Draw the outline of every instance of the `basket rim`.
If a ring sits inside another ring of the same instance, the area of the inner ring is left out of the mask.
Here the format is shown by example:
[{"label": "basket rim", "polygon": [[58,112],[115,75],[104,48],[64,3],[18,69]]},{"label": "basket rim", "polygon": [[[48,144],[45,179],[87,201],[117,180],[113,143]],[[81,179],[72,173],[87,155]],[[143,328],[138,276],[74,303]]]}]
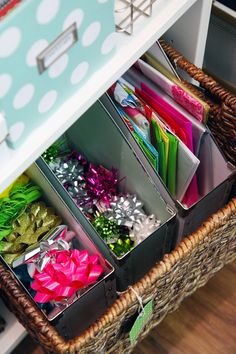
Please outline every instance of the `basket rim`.
[{"label": "basket rim", "polygon": [[[66,353],[67,349],[74,350],[77,348],[81,348],[99,333],[103,328],[112,323],[115,318],[125,312],[127,308],[138,301],[136,297],[135,292],[142,297],[147,286],[149,287],[154,284],[167,273],[184,258],[198,246],[203,242],[205,238],[210,238],[216,228],[227,222],[232,215],[236,214],[236,196],[227,205],[211,216],[193,233],[182,240],[180,244],[170,253],[165,255],[163,260],[159,262],[139,281],[120,295],[120,296],[107,311],[104,315],[101,316],[98,320],[82,333],[78,336],[70,340],[66,340],[60,336],[56,329],[52,326],[37,307],[19,285],[14,278],[10,271],[6,269],[4,265],[0,263],[0,286],[2,291],[6,294],[8,298],[19,303],[18,310],[20,309],[22,303],[24,303],[24,310],[28,318],[29,322],[33,323],[37,317],[37,323],[43,324],[44,331],[38,329],[36,334],[31,328],[31,332],[34,336],[43,338],[52,343],[54,348],[58,348],[58,353]],[[23,322],[20,311],[17,314],[20,321]]]}]

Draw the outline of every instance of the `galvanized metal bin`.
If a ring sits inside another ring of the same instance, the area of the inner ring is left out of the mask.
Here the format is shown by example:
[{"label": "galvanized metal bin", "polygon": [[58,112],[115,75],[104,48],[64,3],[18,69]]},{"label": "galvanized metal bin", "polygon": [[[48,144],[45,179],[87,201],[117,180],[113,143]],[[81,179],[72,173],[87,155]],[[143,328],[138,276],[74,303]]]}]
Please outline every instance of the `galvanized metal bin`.
[{"label": "galvanized metal bin", "polygon": [[122,181],[119,186],[121,191],[137,195],[140,200],[144,203],[144,207],[147,214],[155,214],[161,221],[161,226],[132,250],[123,256],[119,258],[113,253],[99,235],[90,222],[76,205],[71,197],[52,172],[48,165],[40,158],[37,163],[51,182],[82,225],[92,238],[95,243],[115,268],[115,273],[117,281],[117,288],[121,291],[126,289],[129,285],[133,284],[146,274],[151,267],[167,253],[170,251],[175,243],[176,229],[176,221],[174,209],[170,208],[163,198],[140,161],[139,157],[134,151],[114,121],[112,117],[99,100],[66,132],[66,136],[73,149],[83,154],[88,161],[102,165],[106,168],[116,168]]},{"label": "galvanized metal bin", "polygon": [[[178,228],[176,242],[180,242],[182,238],[193,232],[212,214],[227,203],[234,181],[235,181],[236,169],[232,164],[226,161],[210,133],[207,141],[206,142],[211,148],[215,170],[213,178],[214,187],[211,191],[206,185],[204,194],[199,201],[189,208],[188,208],[178,201],[173,199],[166,188],[158,174],[154,170],[144,153],[130,132],[127,126],[123,120],[109,96],[105,94],[101,97],[101,101],[109,112],[115,122],[119,127],[131,145],[133,149],[140,158],[144,167],[148,172],[163,196],[168,202],[171,207],[176,209],[177,211]],[[204,173],[209,166],[205,164],[198,173],[200,178],[204,178]]]},{"label": "galvanized metal bin", "polygon": [[[34,163],[26,172],[30,179],[38,185],[43,190],[43,200],[56,211],[57,215],[60,215],[64,223],[68,226],[69,230],[75,231],[76,235],[74,239],[76,247],[81,250],[86,249],[88,250],[90,254],[98,254],[100,263],[104,267],[104,272],[100,279],[93,285],[87,289],[72,303],[64,306],[64,308],[58,307],[63,310],[56,317],[49,321],[65,339],[73,338],[81,333],[99,318],[116,299],[116,286],[114,274],[114,269],[96,247],[90,238],[61,198],[39,168]],[[28,291],[16,276],[17,281],[18,281],[27,293]],[[12,272],[12,269],[4,261],[1,256],[1,259]]]}]

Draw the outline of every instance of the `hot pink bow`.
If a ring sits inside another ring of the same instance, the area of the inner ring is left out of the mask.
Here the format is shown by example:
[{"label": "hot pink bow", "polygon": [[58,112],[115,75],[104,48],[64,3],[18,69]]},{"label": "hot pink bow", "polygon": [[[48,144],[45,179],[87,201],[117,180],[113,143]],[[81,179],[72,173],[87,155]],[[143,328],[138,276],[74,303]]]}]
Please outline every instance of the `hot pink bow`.
[{"label": "hot pink bow", "polygon": [[34,280],[31,285],[32,289],[36,291],[36,294],[34,300],[39,303],[45,303],[54,300],[58,302],[71,297],[76,291],[94,283],[104,271],[102,266],[99,263],[98,255],[94,255],[90,256],[87,250],[81,251],[76,249],[72,250],[51,250],[46,255],[50,257],[50,261],[46,265],[41,272],[36,271],[33,277]]}]

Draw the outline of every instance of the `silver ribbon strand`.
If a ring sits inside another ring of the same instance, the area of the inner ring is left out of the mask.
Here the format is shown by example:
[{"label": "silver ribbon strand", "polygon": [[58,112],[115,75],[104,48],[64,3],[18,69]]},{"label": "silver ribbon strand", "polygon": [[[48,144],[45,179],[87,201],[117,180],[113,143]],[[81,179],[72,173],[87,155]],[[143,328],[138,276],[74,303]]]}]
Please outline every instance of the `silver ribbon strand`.
[{"label": "silver ribbon strand", "polygon": [[47,255],[50,250],[68,250],[71,248],[70,247],[69,243],[62,239],[57,239],[59,240],[49,240],[40,242],[40,250],[37,259],[33,260],[33,262],[36,268],[39,272],[43,272],[42,271],[47,264],[51,259],[51,257]]},{"label": "silver ribbon strand", "polygon": [[140,243],[146,238],[150,235],[160,226],[161,222],[160,220],[156,219],[156,218],[153,214],[148,216],[147,216],[142,220],[138,220],[134,225],[131,231],[130,232],[130,237],[134,242],[135,246],[136,246]]},{"label": "silver ribbon strand", "polygon": [[138,200],[136,195],[127,195],[125,196],[115,196],[113,200],[110,202],[110,206],[107,210],[105,214],[108,219],[111,220],[115,220],[119,224],[117,225],[125,226],[131,228],[140,220],[144,219],[146,216],[142,208],[143,207],[143,203],[142,202]]}]

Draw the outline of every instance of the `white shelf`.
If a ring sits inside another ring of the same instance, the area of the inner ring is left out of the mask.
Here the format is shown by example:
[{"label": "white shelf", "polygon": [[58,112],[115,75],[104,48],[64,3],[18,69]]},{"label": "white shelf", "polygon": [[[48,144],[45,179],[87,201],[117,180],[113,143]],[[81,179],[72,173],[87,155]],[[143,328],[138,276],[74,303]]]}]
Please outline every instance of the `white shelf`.
[{"label": "white shelf", "polygon": [[213,6],[214,4],[214,7],[226,14],[230,16],[234,19],[236,20],[236,11],[235,11],[232,9],[226,6],[218,1],[214,1]]},{"label": "white shelf", "polygon": [[140,18],[134,28],[134,34],[130,36],[123,34],[116,34],[117,47],[117,51],[113,58],[92,76],[78,92],[68,99],[51,117],[32,133],[30,137],[16,150],[12,152],[10,158],[6,165],[1,165],[0,182],[0,192],[2,191],[32,164],[42,153],[46,149],[64,132],[108,89],[110,85],[122,75],[147,49],[175,23],[197,0],[157,0],[154,4],[152,17],[148,18]]},{"label": "white shelf", "polygon": [[15,316],[6,308],[1,299],[0,302],[0,310],[1,316],[5,319],[6,323],[6,325],[5,329],[0,335],[0,350],[1,354],[10,354],[26,335],[27,333],[23,326],[19,323]]}]

